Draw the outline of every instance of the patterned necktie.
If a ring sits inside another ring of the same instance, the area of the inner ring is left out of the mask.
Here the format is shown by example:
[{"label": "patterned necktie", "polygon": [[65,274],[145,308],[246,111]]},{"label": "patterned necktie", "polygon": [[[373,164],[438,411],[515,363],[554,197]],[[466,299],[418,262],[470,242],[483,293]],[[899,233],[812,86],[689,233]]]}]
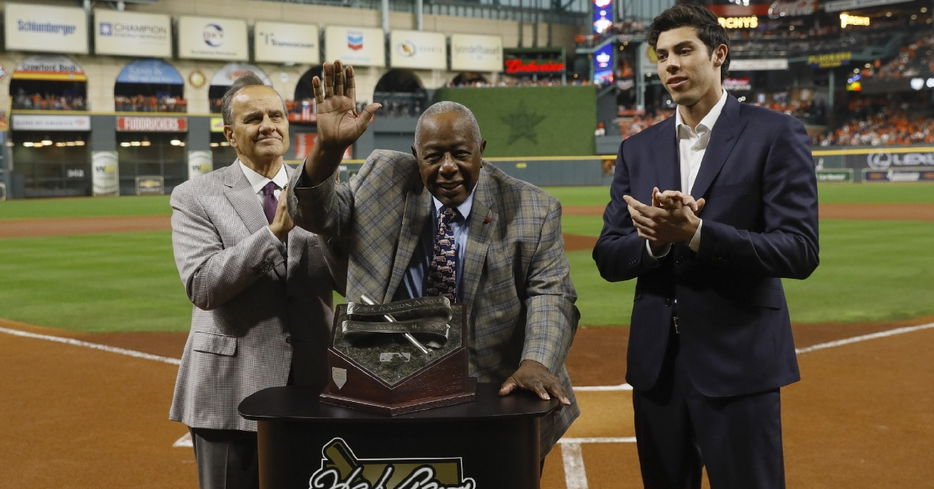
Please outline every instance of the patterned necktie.
[{"label": "patterned necktie", "polygon": [[275,182],[270,181],[262,188],[263,198],[263,209],[269,223],[272,222],[276,213],[278,202],[275,196],[275,192],[279,187]]},{"label": "patterned necktie", "polygon": [[429,267],[425,296],[444,296],[454,303],[457,295],[457,279],[456,275],[457,251],[452,225],[458,214],[455,209],[442,206],[439,213],[438,226],[434,239],[433,254]]}]

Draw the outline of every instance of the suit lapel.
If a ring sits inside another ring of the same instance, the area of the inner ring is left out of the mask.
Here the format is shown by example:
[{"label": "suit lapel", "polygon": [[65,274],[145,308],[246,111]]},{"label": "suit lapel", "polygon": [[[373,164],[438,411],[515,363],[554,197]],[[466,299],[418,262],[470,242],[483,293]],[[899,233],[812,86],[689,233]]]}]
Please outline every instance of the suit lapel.
[{"label": "suit lapel", "polygon": [[[657,177],[657,184],[660,190],[681,190],[680,175],[680,167],[675,122],[675,115],[660,123],[662,127],[652,148],[654,164]],[[643,203],[650,204],[651,200]]]},{"label": "suit lapel", "polygon": [[490,183],[491,179],[484,168],[480,174],[479,181],[474,190],[474,199],[469,220],[469,232],[464,261],[459,299],[462,304],[471,304],[474,300],[489,247],[493,228],[498,218],[492,198],[493,194]]},{"label": "suit lapel", "polygon": [[690,194],[696,198],[705,197],[706,192],[721,170],[738,139],[738,135],[744,130],[745,123],[739,118],[740,104],[733,96],[727,95],[727,100],[711,134],[709,143]]},{"label": "suit lapel", "polygon": [[399,237],[388,286],[384,292],[383,303],[393,301],[393,296],[398,288],[405,273],[413,257],[414,251],[422,233],[425,221],[430,215],[431,195],[419,180],[418,185],[422,188],[414,192],[406,192],[405,208],[403,214]]},{"label": "suit lapel", "polygon": [[224,177],[224,184],[227,188],[224,193],[227,198],[240,217],[250,234],[254,233],[268,224],[257,197],[241,169],[237,161],[226,169]]}]

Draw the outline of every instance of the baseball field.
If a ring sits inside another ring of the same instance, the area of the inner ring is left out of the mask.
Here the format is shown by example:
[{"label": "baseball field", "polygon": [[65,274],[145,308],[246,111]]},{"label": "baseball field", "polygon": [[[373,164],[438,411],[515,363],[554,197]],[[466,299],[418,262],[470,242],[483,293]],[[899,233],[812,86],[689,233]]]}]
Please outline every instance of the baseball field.
[{"label": "baseball field", "polygon": [[[188,329],[190,309],[172,259],[168,196],[0,201],[0,433],[0,488],[197,488],[194,462],[184,426],[166,420],[178,361]],[[784,280],[804,380],[782,390],[788,487],[868,489],[934,488],[934,391],[934,221],[934,185],[909,183],[821,184],[821,265],[808,280]],[[583,414],[546,461],[542,483],[544,489],[605,489],[641,487],[632,429],[630,393],[624,379],[626,339],[634,283],[607,283],[599,277],[590,257],[608,195],[608,187],[548,187],[564,204],[563,232],[583,318],[568,361]]]}]

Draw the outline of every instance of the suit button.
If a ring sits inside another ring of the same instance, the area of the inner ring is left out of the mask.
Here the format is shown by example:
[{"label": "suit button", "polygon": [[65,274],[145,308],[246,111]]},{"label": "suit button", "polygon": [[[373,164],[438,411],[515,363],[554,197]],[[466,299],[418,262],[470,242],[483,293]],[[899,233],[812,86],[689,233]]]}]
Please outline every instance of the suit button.
[{"label": "suit button", "polygon": [[665,301],[665,305],[669,307],[672,305],[672,299],[670,298],[666,298]]},{"label": "suit button", "polygon": [[291,336],[286,336],[285,340],[286,342],[286,343],[290,344],[292,343],[292,339]]}]

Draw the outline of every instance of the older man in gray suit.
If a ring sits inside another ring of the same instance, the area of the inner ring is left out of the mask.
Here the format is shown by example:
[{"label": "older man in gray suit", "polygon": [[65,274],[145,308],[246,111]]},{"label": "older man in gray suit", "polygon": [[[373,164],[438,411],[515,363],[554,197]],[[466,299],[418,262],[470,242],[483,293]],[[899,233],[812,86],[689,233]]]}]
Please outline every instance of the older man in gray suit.
[{"label": "older man in gray suit", "polygon": [[[543,457],[579,413],[564,363],[577,326],[576,297],[563,247],[559,202],[538,188],[510,177],[481,159],[485,145],[473,114],[465,106],[446,101],[428,108],[418,121],[412,154],[376,150],[349,184],[336,184],[332,176],[346,147],[362,135],[379,106],[371,103],[362,113],[355,112],[353,70],[337,62],[324,64],[324,80],[312,79],[318,109],[318,138],[301,172],[293,174],[289,210],[298,225],[323,234],[349,238],[348,297],[359,298],[363,293],[383,302],[426,295],[444,295],[465,306],[469,320],[469,372],[483,382],[501,382],[500,395],[507,395],[517,389],[531,390],[543,399],[558,398],[565,405],[543,421],[541,445]],[[449,258],[446,267],[435,266],[443,255]]]},{"label": "older man in gray suit", "polygon": [[223,98],[224,133],[239,158],[231,165],[196,178],[174,188],[171,200],[174,256],[182,282],[193,307],[191,326],[180,367],[169,417],[190,427],[202,488],[258,488],[256,425],[238,415],[237,407],[241,400],[260,389],[289,384],[322,387],[327,380],[325,351],[332,314],[332,290],[340,285],[344,271],[330,259],[322,238],[294,226],[279,195],[286,188],[290,171],[283,159],[289,143],[287,114],[280,96],[252,74],[237,79]]}]

